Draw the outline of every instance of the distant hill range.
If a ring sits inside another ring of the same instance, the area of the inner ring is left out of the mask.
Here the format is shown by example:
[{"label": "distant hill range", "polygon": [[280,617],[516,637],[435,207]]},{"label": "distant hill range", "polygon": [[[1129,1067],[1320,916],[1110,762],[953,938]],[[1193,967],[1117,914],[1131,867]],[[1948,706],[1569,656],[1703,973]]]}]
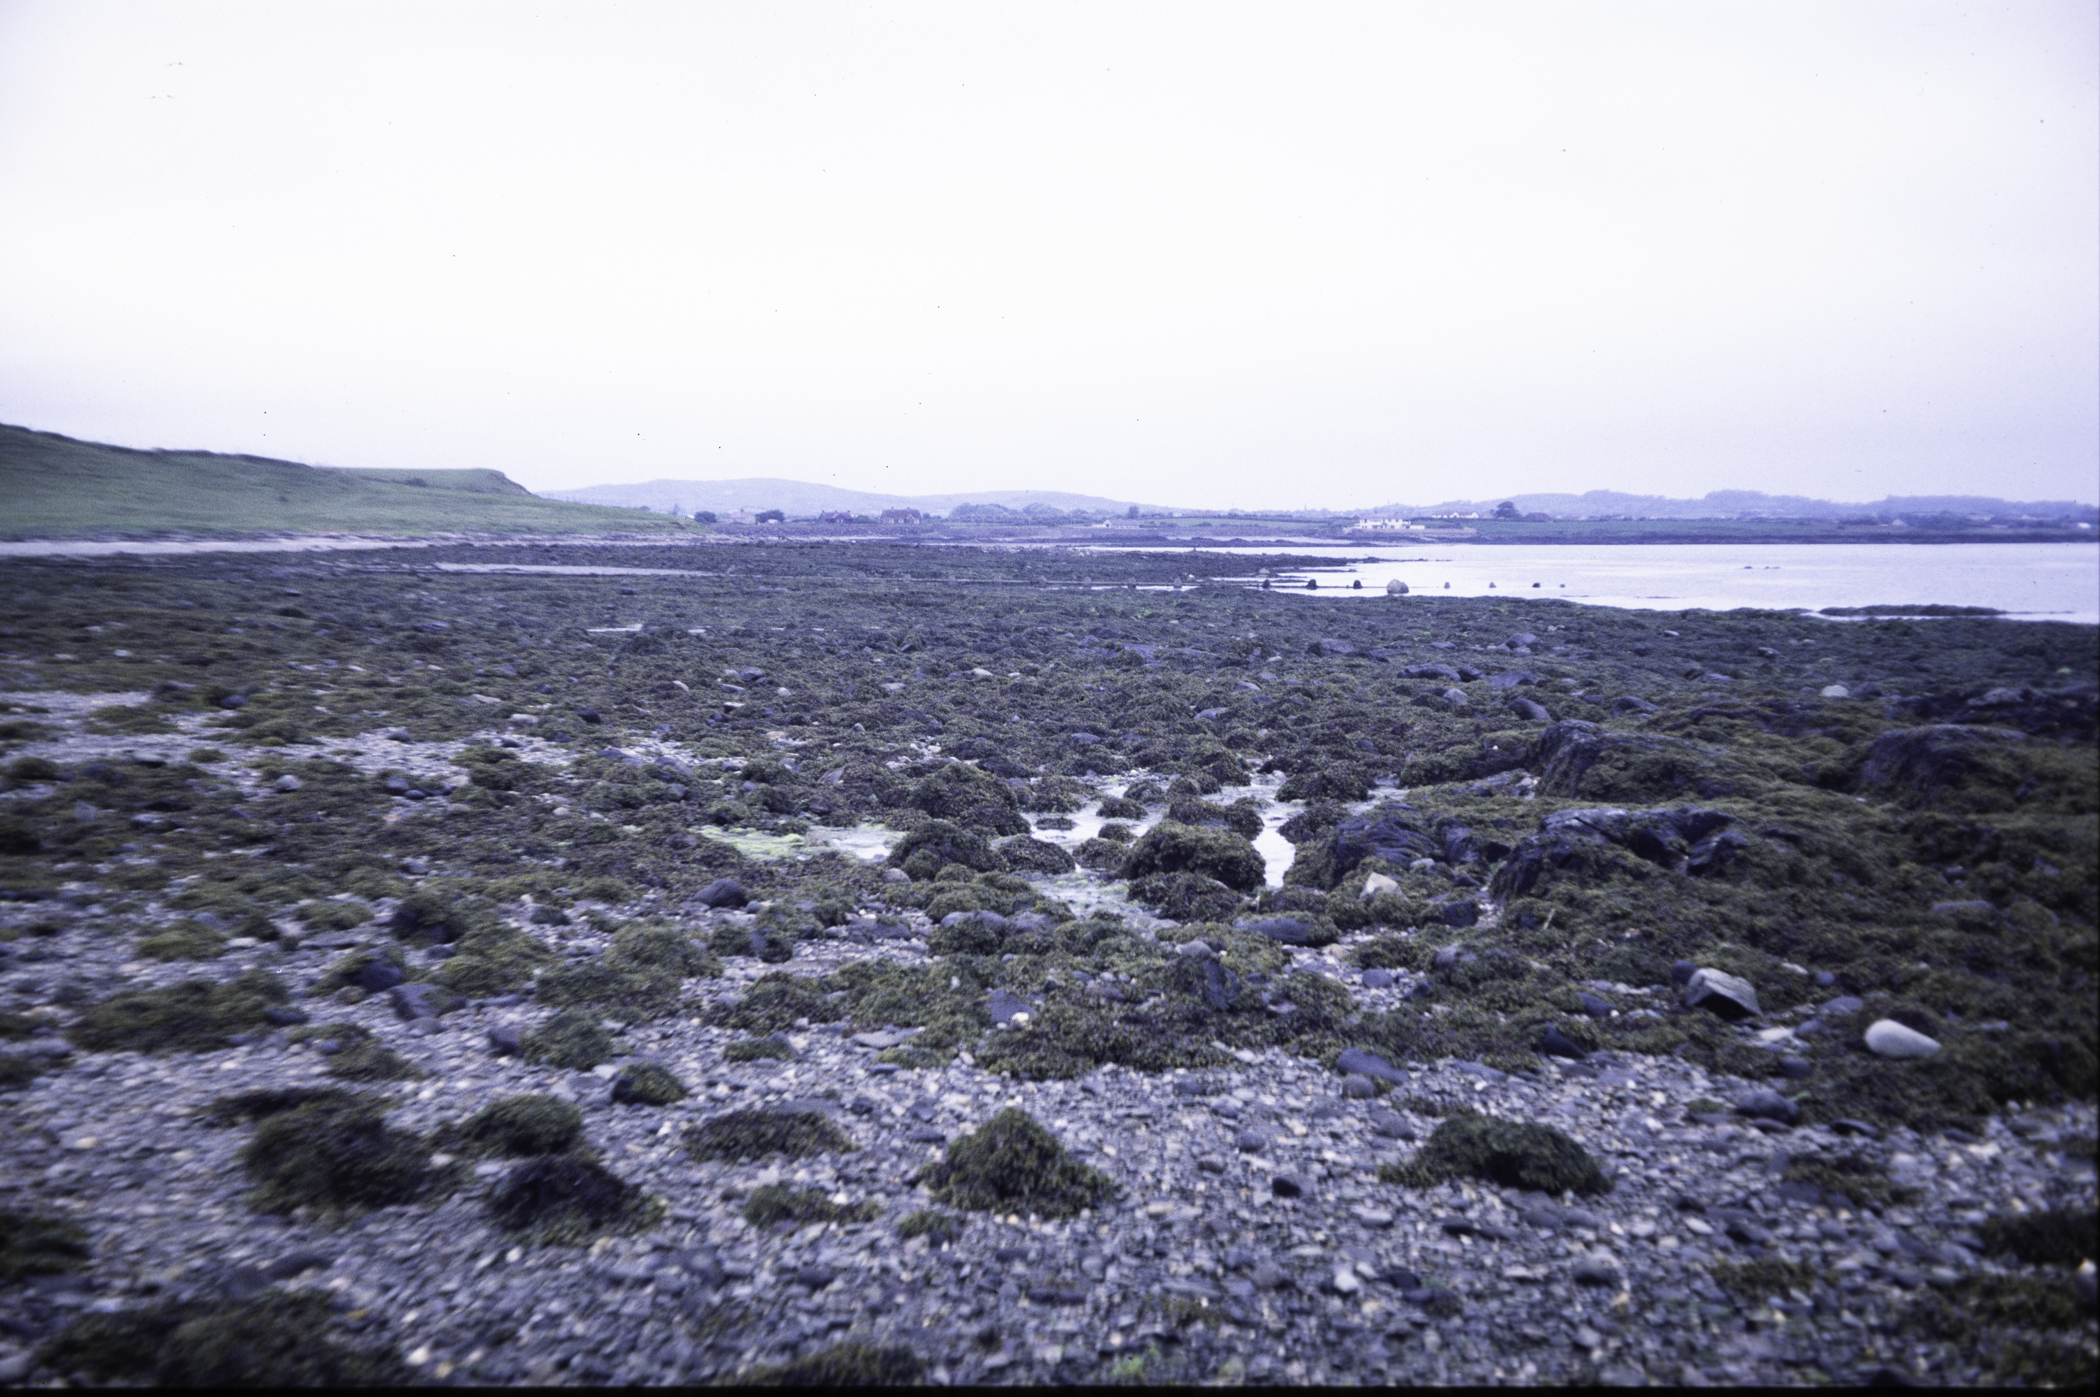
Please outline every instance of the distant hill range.
[{"label": "distant hill range", "polygon": [[[782,479],[761,477],[724,480],[657,480],[640,483],[595,486],[577,490],[547,492],[548,499],[678,513],[781,510],[792,518],[812,517],[828,511],[874,516],[887,509],[915,509],[926,515],[945,515],[964,505],[994,506],[1018,513],[1037,507],[1036,512],[1126,515],[1133,502],[1051,490],[993,490],[917,496],[892,495]],[[1139,503],[1140,514],[1172,514],[1196,512]]]},{"label": "distant hill range", "polygon": [[57,434],[0,424],[0,538],[15,539],[345,533],[376,535],[677,533],[687,526],[667,517],[540,499],[496,470],[338,470],[263,457],[195,451],[147,451],[76,440]]},{"label": "distant hill range", "polygon": [[1428,505],[1384,505],[1360,513],[1400,514],[1405,516],[1491,514],[1506,501],[1519,512],[1548,514],[1559,518],[1738,519],[1841,519],[1853,517],[1955,516],[1997,519],[2062,519],[2093,520],[2100,517],[2095,505],[2069,501],[2017,502],[1982,496],[1924,496],[1888,497],[1878,502],[1855,504],[1742,490],[1718,490],[1693,501],[1599,490],[1578,494],[1516,494],[1483,501],[1450,501]]}]

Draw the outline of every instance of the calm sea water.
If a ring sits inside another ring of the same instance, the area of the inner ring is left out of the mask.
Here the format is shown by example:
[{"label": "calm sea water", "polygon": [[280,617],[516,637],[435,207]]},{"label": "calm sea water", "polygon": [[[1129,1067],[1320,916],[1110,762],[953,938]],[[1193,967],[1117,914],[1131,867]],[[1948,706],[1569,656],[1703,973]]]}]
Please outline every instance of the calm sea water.
[{"label": "calm sea water", "polygon": [[[2100,624],[2100,548],[2092,544],[1983,544],[1934,545],[1616,545],[1291,548],[1292,554],[1332,557],[1336,571],[1319,571],[1317,591],[1298,590],[1307,598],[1382,597],[1388,580],[1401,579],[1413,593],[1559,598],[1597,605],[1645,609],[1807,608],[1933,604],[1992,607],[2021,618]],[[1249,554],[1282,550],[1235,548],[1221,551]]]}]

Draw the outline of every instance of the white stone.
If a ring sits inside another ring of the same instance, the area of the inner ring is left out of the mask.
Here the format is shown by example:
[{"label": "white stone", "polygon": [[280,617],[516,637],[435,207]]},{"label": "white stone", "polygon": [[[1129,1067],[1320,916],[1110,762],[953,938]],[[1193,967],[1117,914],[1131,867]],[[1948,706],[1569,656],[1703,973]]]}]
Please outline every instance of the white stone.
[{"label": "white stone", "polygon": [[1372,872],[1366,878],[1362,891],[1362,896],[1368,898],[1384,892],[1398,893],[1399,885],[1395,879],[1382,873]]},{"label": "white stone", "polygon": [[1730,1001],[1753,1017],[1761,1012],[1754,987],[1745,980],[1714,969],[1700,968],[1693,973],[1685,987],[1684,1002],[1687,1007],[1696,1007],[1708,999],[1718,997]]},{"label": "white stone", "polygon": [[273,789],[279,792],[289,793],[301,789],[303,784],[297,777],[288,773],[279,777],[273,784]]},{"label": "white stone", "polygon": [[1351,1266],[1343,1265],[1336,1268],[1333,1277],[1334,1290],[1342,1294],[1353,1294],[1361,1288],[1361,1282]]},{"label": "white stone", "polygon": [[1844,699],[1850,697],[1849,689],[1844,684],[1832,684],[1824,687],[1819,691],[1821,697],[1833,699]]},{"label": "white stone", "polygon": [[1864,1040],[1869,1050],[1879,1056],[1897,1059],[1926,1058],[1938,1053],[1941,1045],[1934,1040],[1893,1020],[1883,1019],[1877,1021],[1866,1030]]}]

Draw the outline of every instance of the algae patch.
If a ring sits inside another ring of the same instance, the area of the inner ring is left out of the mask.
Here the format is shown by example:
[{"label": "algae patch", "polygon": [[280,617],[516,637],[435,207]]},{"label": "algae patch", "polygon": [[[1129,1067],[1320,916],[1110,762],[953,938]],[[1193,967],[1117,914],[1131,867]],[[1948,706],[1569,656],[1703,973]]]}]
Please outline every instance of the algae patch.
[{"label": "algae patch", "polygon": [[1070,1158],[1057,1138],[1025,1111],[1011,1106],[948,1145],[944,1161],[927,1169],[924,1180],[937,1198],[970,1211],[1018,1212],[1051,1219],[1071,1217],[1108,1199],[1117,1191],[1114,1182],[1097,1170]]}]

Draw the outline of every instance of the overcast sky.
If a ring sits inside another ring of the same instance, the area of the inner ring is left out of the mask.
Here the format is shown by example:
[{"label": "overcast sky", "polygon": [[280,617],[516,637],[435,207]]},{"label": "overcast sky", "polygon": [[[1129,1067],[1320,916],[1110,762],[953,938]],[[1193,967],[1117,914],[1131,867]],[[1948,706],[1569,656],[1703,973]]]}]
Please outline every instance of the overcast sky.
[{"label": "overcast sky", "polygon": [[1545,3],[845,4],[47,3],[0,0],[0,420],[130,445],[203,447],[349,466],[495,466],[536,490],[653,478],[774,475],[896,493],[1044,486],[1175,505],[1331,506],[1605,488],[1688,496],[1727,486],[1855,500],[1933,491],[2091,500],[2100,494],[2100,133],[2093,3]]}]

